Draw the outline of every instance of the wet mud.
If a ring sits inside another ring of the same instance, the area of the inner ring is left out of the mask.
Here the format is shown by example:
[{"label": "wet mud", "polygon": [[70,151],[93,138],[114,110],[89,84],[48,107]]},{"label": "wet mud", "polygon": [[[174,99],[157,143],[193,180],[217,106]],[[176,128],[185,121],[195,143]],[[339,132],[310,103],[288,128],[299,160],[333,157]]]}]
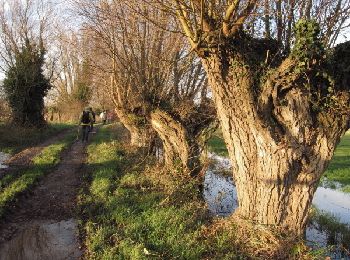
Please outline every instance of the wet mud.
[{"label": "wet mud", "polygon": [[85,146],[78,141],[73,144],[71,148],[63,153],[61,162],[55,170],[42,179],[36,187],[26,197],[22,197],[0,223],[0,260],[18,260],[51,259],[79,259],[81,255],[76,218],[76,213],[77,197],[82,181],[82,167],[86,159]]}]

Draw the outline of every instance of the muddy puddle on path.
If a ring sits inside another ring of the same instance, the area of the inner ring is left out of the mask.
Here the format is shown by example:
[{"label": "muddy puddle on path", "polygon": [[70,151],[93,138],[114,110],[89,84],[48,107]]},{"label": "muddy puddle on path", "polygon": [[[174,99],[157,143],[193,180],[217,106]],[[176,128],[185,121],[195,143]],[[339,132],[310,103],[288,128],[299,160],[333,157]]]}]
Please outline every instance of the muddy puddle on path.
[{"label": "muddy puddle on path", "polygon": [[72,219],[71,220],[56,222],[47,221],[33,222],[32,224],[28,225],[26,229],[18,233],[15,237],[0,248],[0,260],[45,260],[49,259],[56,260],[68,260],[79,259],[82,254],[79,249],[78,230],[78,222]]},{"label": "muddy puddle on path", "polygon": [[9,167],[5,164],[6,161],[10,159],[11,155],[1,152],[0,153],[0,169],[4,169]]},{"label": "muddy puddle on path", "polygon": [[[326,252],[333,259],[350,259],[350,255],[346,251],[350,252],[350,194],[342,192],[338,190],[322,187],[320,186],[314,195],[313,204],[318,210],[320,216],[311,221],[306,230],[305,239],[308,245],[314,249],[325,248]],[[238,206],[236,187],[235,187],[232,177],[225,177],[220,174],[223,171],[230,171],[230,162],[228,158],[223,157],[213,154],[208,155],[214,162],[213,166],[207,171],[204,182],[204,190],[203,194],[208,206],[208,208],[213,215],[224,217],[231,215]]]},{"label": "muddy puddle on path", "polygon": [[81,184],[83,171],[82,171],[86,156],[85,151],[85,146],[79,142],[75,142],[70,148],[61,153],[61,162],[48,174],[37,183],[27,196],[20,197],[16,206],[0,223],[0,260],[47,260],[80,259],[81,253],[78,235],[78,224],[74,217],[76,214],[76,200]]}]

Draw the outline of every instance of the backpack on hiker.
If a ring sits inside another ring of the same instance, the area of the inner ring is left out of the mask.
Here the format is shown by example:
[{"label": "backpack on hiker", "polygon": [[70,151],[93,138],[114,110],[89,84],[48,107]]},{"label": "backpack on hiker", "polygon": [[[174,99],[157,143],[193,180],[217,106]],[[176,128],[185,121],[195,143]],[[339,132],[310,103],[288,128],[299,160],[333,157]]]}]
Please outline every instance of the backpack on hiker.
[{"label": "backpack on hiker", "polygon": [[81,123],[84,124],[89,125],[91,122],[89,113],[90,115],[90,112],[88,111],[83,111],[83,113],[81,119]]}]

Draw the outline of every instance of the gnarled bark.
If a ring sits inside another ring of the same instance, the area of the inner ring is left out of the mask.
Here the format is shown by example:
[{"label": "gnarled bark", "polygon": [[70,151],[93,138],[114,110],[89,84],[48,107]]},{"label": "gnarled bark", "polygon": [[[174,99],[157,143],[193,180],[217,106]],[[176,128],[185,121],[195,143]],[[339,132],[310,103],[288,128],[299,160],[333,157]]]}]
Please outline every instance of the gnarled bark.
[{"label": "gnarled bark", "polygon": [[167,112],[158,109],[151,112],[150,119],[151,124],[154,130],[157,132],[163,143],[165,164],[173,168],[175,164],[180,162],[185,171],[193,175],[197,175],[200,170],[200,154],[201,150],[195,136],[192,136],[190,132],[187,130],[185,125],[179,120],[177,120]]},{"label": "gnarled bark", "polygon": [[146,124],[141,125],[143,126],[138,125],[132,118],[130,113],[126,113],[128,112],[126,110],[119,107],[115,109],[115,111],[120,120],[121,123],[127,128],[130,133],[130,144],[133,146],[142,148],[143,147],[147,147],[151,145],[152,135],[152,129]]},{"label": "gnarled bark", "polygon": [[237,214],[262,224],[277,226],[290,231],[297,235],[301,235],[306,225],[308,211],[321,176],[331,159],[337,144],[347,128],[348,114],[334,113],[334,111],[315,112],[311,106],[310,97],[310,90],[304,85],[306,78],[303,76],[311,71],[299,72],[295,70],[297,61],[287,58],[274,72],[269,74],[263,86],[258,100],[253,87],[257,85],[254,80],[255,72],[239,53],[216,53],[203,59],[213,93],[218,115],[233,167],[233,173],[237,188],[239,207]]}]

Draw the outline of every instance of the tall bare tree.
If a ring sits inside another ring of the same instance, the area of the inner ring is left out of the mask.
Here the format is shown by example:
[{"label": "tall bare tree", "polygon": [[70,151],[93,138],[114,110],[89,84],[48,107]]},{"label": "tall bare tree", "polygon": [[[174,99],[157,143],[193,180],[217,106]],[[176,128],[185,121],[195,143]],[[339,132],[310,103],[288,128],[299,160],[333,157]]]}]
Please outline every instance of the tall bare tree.
[{"label": "tall bare tree", "polygon": [[57,35],[55,43],[56,51],[55,56],[57,56],[53,75],[53,82],[54,88],[52,91],[51,95],[54,99],[56,104],[56,110],[62,119],[73,121],[77,120],[83,108],[89,104],[93,94],[94,88],[94,69],[92,66],[92,61],[88,36],[85,32],[77,30],[77,29],[73,31],[63,27]]},{"label": "tall bare tree", "polygon": [[[137,50],[135,45],[129,43],[141,43],[140,41],[136,42],[137,39],[135,34],[140,33],[140,29],[135,22],[132,24],[131,17],[127,18],[130,13],[120,8],[119,3],[115,4],[104,1],[91,1],[91,2],[77,1],[77,10],[86,21],[85,28],[91,32],[91,36],[95,43],[96,48],[100,48],[99,59],[95,59],[95,67],[102,69],[103,81],[107,91],[112,98],[115,106],[115,110],[120,120],[129,131],[131,136],[131,143],[133,146],[144,147],[150,142],[151,134],[150,126],[146,124],[145,113],[144,98],[142,89],[146,88],[145,84],[146,78],[144,69],[140,67],[146,65],[144,60],[139,63],[139,56],[141,49]],[[139,75],[136,79],[132,76],[132,73]],[[137,78],[145,82],[136,82]],[[125,24],[130,21],[130,28]],[[133,72],[133,68],[138,70]],[[133,64],[139,67],[135,68]],[[132,29],[136,29],[135,33]],[[143,50],[146,50],[144,45]]]}]

